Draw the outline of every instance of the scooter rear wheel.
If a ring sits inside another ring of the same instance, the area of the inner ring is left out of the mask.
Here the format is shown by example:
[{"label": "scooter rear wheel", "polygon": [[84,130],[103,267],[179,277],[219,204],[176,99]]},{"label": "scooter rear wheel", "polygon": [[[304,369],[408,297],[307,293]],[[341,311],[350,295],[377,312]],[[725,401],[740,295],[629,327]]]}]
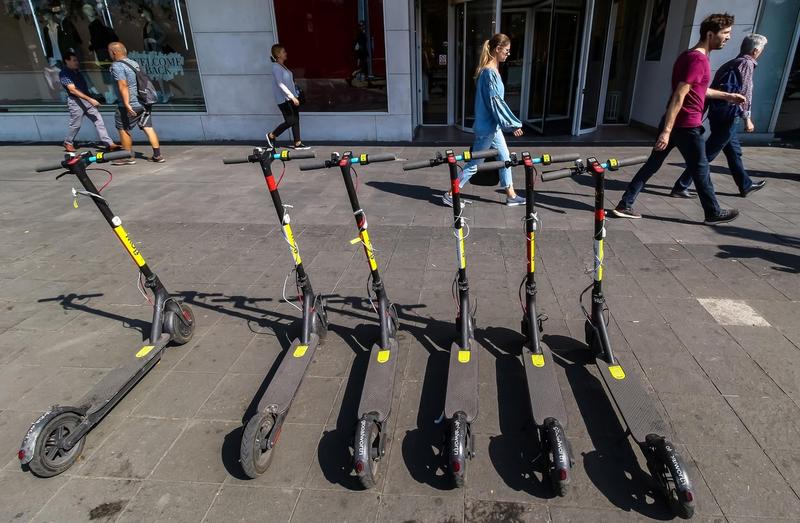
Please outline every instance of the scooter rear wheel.
[{"label": "scooter rear wheel", "polygon": [[80,439],[71,449],[65,450],[61,447],[63,440],[75,431],[82,420],[81,416],[73,412],[62,412],[51,419],[45,426],[37,439],[32,460],[28,464],[29,469],[38,477],[53,477],[65,471],[71,467],[80,455],[85,445],[85,437]]},{"label": "scooter rear wheel", "polygon": [[274,447],[268,449],[268,442],[275,423],[274,415],[267,413],[258,413],[250,419],[244,430],[240,447],[240,461],[245,474],[249,477],[255,479],[266,471],[271,463]]},{"label": "scooter rear wheel", "polygon": [[374,421],[359,421],[370,423],[368,439],[365,442],[367,446],[366,452],[356,450],[356,456],[367,454],[368,459],[357,459],[355,466],[357,475],[362,486],[366,489],[372,489],[376,484],[376,480],[378,472],[379,461],[381,458],[380,439],[381,435],[379,425]]},{"label": "scooter rear wheel", "polygon": [[458,411],[450,423],[450,430],[447,443],[449,447],[447,450],[449,467],[454,483],[457,488],[461,488],[466,485],[467,473],[467,463],[472,454],[471,449],[472,442],[470,433],[469,424],[464,413]]},{"label": "scooter rear wheel", "polygon": [[694,497],[690,487],[688,490],[679,488],[679,478],[683,475],[683,481],[688,482],[684,467],[672,444],[663,438],[649,438],[648,443],[651,447],[651,454],[647,460],[648,469],[658,484],[658,486],[673,512],[682,519],[690,519],[693,515],[695,510]]},{"label": "scooter rear wheel", "polygon": [[170,310],[166,310],[164,318],[164,330],[170,334],[172,338],[172,342],[177,345],[182,345],[190,341],[193,336],[195,324],[195,320],[193,312],[190,306],[180,302],[181,314],[184,317],[179,317],[177,312]]}]

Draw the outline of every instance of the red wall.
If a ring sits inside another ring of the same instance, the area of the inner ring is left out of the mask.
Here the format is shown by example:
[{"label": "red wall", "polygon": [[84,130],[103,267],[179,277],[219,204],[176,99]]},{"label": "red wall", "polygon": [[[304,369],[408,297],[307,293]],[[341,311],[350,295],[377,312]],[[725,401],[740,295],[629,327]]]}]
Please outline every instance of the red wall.
[{"label": "red wall", "polygon": [[[358,0],[274,0],[276,22],[280,43],[286,47],[288,55],[287,64],[298,78],[345,78],[356,68],[354,44],[358,29]],[[370,28],[373,39],[373,74],[377,76],[385,76],[385,51],[382,0],[369,0]]]}]

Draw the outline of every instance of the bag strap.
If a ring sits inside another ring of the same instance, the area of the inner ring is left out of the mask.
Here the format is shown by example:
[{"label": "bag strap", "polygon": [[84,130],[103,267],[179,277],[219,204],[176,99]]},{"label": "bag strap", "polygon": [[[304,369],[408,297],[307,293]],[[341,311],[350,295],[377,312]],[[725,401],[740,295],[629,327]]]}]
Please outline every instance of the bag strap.
[{"label": "bag strap", "polygon": [[131,64],[124,59],[118,61],[126,66],[131,70],[133,71],[135,75],[139,73],[140,71],[141,70],[137,69]]}]

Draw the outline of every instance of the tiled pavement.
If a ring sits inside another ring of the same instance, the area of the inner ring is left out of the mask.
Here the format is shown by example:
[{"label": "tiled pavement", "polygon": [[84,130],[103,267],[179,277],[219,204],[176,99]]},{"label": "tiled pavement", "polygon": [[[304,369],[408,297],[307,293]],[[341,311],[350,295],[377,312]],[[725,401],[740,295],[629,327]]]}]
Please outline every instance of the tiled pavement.
[{"label": "tiled pavement", "polygon": [[[450,294],[455,258],[449,211],[436,202],[447,181],[446,167],[403,174],[400,162],[359,168],[359,190],[390,297],[400,306],[402,356],[393,409],[392,438],[376,490],[362,492],[349,472],[348,439],[352,433],[368,347],[378,331],[366,297],[366,268],[360,249],[349,242],[356,234],[338,171],[301,173],[289,163],[281,188],[315,289],[329,296],[332,331],[311,366],[289,415],[271,470],[257,480],[246,480],[237,460],[242,426],[297,327],[297,311],[280,299],[285,275],[292,265],[258,168],[252,165],[222,166],[219,158],[248,153],[244,146],[165,146],[168,163],[115,167],[113,181],[103,193],[166,286],[193,304],[198,330],[189,345],[169,349],[162,360],[89,436],[82,459],[67,473],[44,481],[20,470],[15,452],[29,424],[50,404],[74,402],[112,367],[138,347],[149,322],[150,309],[135,287],[136,271],[88,199],[73,209],[70,179],[32,173],[33,165],[60,156],[55,147],[3,147],[0,180],[0,519],[4,521],[615,521],[663,520],[671,517],[661,500],[653,495],[640,451],[625,437],[582,343],[582,316],[576,297],[589,281],[592,188],[585,178],[539,185],[538,201],[543,228],[537,240],[539,305],[548,316],[544,340],[556,349],[560,382],[569,414],[567,432],[577,456],[572,492],[565,498],[553,498],[540,473],[525,465],[535,458],[522,370],[516,358],[520,347],[518,289],[525,265],[521,208],[506,208],[495,188],[470,187],[468,256],[480,341],[480,415],[476,422],[477,450],[466,489],[452,490],[439,467],[438,447],[454,307]],[[747,147],[744,161],[769,183],[763,191],[741,200],[724,168],[714,165],[714,182],[723,205],[740,207],[742,218],[728,225],[704,227],[698,201],[673,200],[666,195],[681,166],[675,153],[637,203],[645,218],[638,221],[609,219],[606,268],[612,343],[632,363],[674,428],[674,438],[690,463],[701,521],[779,521],[800,519],[800,240],[800,175],[796,174],[800,151]],[[738,300],[750,306],[762,327],[717,319],[697,300],[701,298]],[[602,158],[646,153],[644,147],[601,150],[564,147],[545,152],[573,151]],[[630,168],[609,177],[607,197],[611,206],[633,173]],[[391,151],[410,161],[430,156],[432,148],[365,148],[370,152]]]}]

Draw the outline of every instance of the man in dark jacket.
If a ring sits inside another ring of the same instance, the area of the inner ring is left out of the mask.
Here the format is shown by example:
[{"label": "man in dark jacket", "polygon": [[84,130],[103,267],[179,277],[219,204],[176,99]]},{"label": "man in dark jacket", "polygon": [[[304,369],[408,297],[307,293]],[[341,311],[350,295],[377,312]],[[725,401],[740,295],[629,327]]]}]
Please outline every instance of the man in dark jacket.
[{"label": "man in dark jacket", "polygon": [[[708,120],[710,125],[711,133],[706,142],[706,154],[709,163],[713,161],[720,151],[724,153],[731,173],[742,197],[759,190],[766,185],[766,180],[752,181],[743,165],[741,147],[737,134],[737,120],[743,119],[745,132],[754,132],[754,126],[751,116],[753,85],[753,75],[757,62],[767,43],[767,38],[758,34],[750,34],[744,38],[738,56],[722,65],[717,72],[710,86],[715,89],[728,92],[737,92],[745,96],[746,102],[740,105],[732,104],[722,100],[714,100],[709,103]],[[672,197],[689,198],[693,196],[687,190],[693,182],[687,169],[676,182],[671,193]]]}]

